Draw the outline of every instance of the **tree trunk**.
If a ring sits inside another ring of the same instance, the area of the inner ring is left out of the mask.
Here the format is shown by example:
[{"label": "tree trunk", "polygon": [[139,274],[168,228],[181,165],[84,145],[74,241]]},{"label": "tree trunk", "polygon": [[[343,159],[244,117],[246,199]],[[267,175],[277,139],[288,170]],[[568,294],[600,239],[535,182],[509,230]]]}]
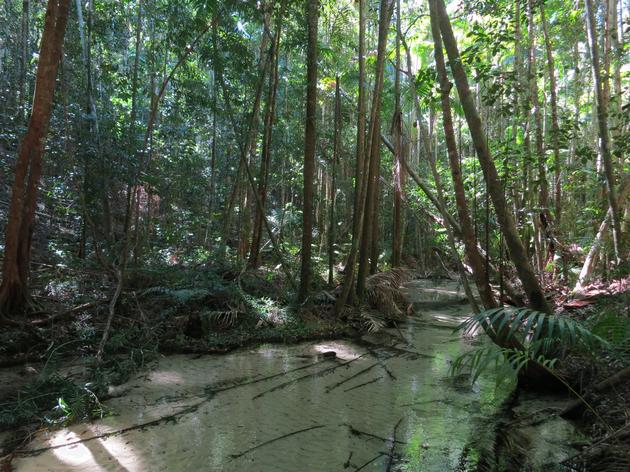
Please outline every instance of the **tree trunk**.
[{"label": "tree trunk", "polygon": [[308,20],[307,71],[306,113],[305,134],[303,178],[304,179],[303,196],[303,230],[301,252],[301,273],[298,299],[303,302],[307,297],[310,289],[311,277],[311,263],[313,220],[313,183],[315,167],[316,136],[317,90],[317,72],[318,50],[317,42],[318,36],[319,0],[308,0],[306,7],[306,16]]},{"label": "tree trunk", "polygon": [[464,186],[462,178],[458,151],[455,136],[449,95],[452,85],[448,78],[443,52],[435,2],[430,0],[431,27],[435,48],[435,58],[440,86],[444,130],[452,178],[454,186],[456,205],[462,232],[462,239],[464,243],[467,258],[472,269],[473,278],[478,289],[481,300],[486,310],[497,306],[489,284],[489,279],[483,258],[479,252],[472,222],[468,211]]},{"label": "tree trunk", "polygon": [[328,282],[331,287],[334,282],[334,260],[335,230],[336,218],[335,213],[337,178],[337,166],[339,161],[341,142],[341,99],[340,80],[338,75],[335,82],[335,96],[334,119],[334,131],[333,154],[331,165],[330,213],[329,218],[328,243]]},{"label": "tree trunk", "polygon": [[395,81],[395,106],[392,126],[395,148],[394,177],[393,233],[392,238],[392,266],[396,267],[401,264],[402,250],[402,207],[403,191],[401,155],[402,151],[402,114],[400,104],[400,76],[401,62],[400,53],[401,19],[400,0],[397,0],[396,37],[396,58]]},{"label": "tree trunk", "polygon": [[[611,217],[611,210],[609,208],[604,219],[601,224],[589,251],[586,257],[575,286],[573,290],[577,292],[581,291],[590,280],[594,271],[599,254],[610,225]],[[625,198],[630,192],[630,176],[625,178],[625,183],[621,186],[621,190],[618,199],[618,203],[621,208],[623,208]]]},{"label": "tree trunk", "polygon": [[367,183],[366,198],[359,258],[359,264],[356,293],[358,298],[362,298],[365,288],[366,277],[370,268],[368,259],[372,246],[372,235],[377,198],[376,193],[380,171],[379,167],[380,161],[380,119],[381,97],[384,79],[384,67],[386,56],[387,37],[389,30],[389,24],[393,11],[394,0],[380,0],[380,11],[378,41],[375,74],[374,91],[372,97],[372,105],[368,138],[368,151],[370,155]]},{"label": "tree trunk", "polygon": [[342,290],[335,304],[335,311],[338,315],[346,304],[353,287],[355,278],[356,263],[363,224],[365,204],[365,195],[367,184],[367,172],[365,172],[366,165],[369,161],[369,157],[365,152],[366,104],[365,39],[366,11],[365,0],[359,0],[359,40],[358,51],[359,59],[359,81],[357,119],[356,166],[355,170],[354,207],[351,248],[345,267],[346,273]]},{"label": "tree trunk", "polygon": [[37,201],[37,187],[41,176],[44,142],[47,134],[52,111],[58,65],[60,61],[69,9],[70,0],[49,0],[46,11],[37,71],[35,92],[32,111],[26,133],[23,139],[17,160],[8,220],[5,232],[5,245],[2,283],[0,287],[0,312],[5,313],[14,312],[24,309],[29,302],[28,282],[31,245],[34,218]]},{"label": "tree trunk", "polygon": [[22,11],[21,26],[19,44],[19,61],[18,84],[16,105],[18,118],[20,123],[23,123],[26,105],[26,79],[28,58],[28,54],[30,49],[29,42],[29,25],[30,21],[29,4],[29,0],[22,0]]},{"label": "tree trunk", "polygon": [[611,212],[611,216],[614,250],[617,264],[621,263],[624,256],[622,245],[622,239],[619,208],[618,208],[615,190],[615,183],[614,172],[612,164],[608,131],[608,113],[601,76],[595,17],[592,0],[585,0],[585,11],[587,23],[587,29],[595,86],[599,132],[600,148],[603,161],[608,201]]},{"label": "tree trunk", "polygon": [[541,19],[547,56],[547,61],[550,89],[551,115],[551,124],[552,144],[554,156],[554,186],[555,220],[556,226],[559,226],[561,221],[562,203],[561,169],[560,146],[559,142],[560,134],[558,115],[557,92],[557,85],[555,71],[555,65],[552,45],[549,33],[549,29],[546,17],[544,5],[542,3],[540,7],[541,13]]},{"label": "tree trunk", "polygon": [[529,261],[523,244],[518,234],[515,223],[509,210],[500,180],[485,137],[482,126],[468,83],[468,79],[464,70],[455,39],[443,0],[436,0],[440,23],[440,29],[458,91],[475,147],[476,153],[484,174],[490,195],[494,205],[498,221],[511,257],[528,298],[531,307],[542,312],[552,313],[552,309],[547,302]]},{"label": "tree trunk", "polygon": [[[263,209],[265,208],[269,175],[269,170],[271,162],[271,151],[272,137],[275,115],[275,110],[278,80],[279,49],[282,26],[282,22],[284,15],[285,1],[281,1],[280,10],[278,14],[275,35],[271,48],[270,58],[272,64],[269,76],[268,94],[264,119],[263,140],[258,190],[260,200]],[[262,235],[263,217],[260,210],[256,206],[249,261],[250,267],[257,267],[261,264],[260,249]]]}]

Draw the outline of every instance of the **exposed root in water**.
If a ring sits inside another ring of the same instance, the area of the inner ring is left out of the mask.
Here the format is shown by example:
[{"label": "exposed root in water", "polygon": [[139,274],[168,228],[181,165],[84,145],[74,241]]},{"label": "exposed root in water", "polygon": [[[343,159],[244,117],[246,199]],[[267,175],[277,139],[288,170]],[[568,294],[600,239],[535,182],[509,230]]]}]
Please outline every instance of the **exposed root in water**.
[{"label": "exposed root in water", "polygon": [[237,459],[253,451],[258,449],[286,438],[290,437],[309,431],[317,429],[324,428],[326,425],[316,425],[310,427],[288,433],[283,435],[264,442],[257,445],[253,447],[248,449],[242,453],[229,455],[233,460]]}]

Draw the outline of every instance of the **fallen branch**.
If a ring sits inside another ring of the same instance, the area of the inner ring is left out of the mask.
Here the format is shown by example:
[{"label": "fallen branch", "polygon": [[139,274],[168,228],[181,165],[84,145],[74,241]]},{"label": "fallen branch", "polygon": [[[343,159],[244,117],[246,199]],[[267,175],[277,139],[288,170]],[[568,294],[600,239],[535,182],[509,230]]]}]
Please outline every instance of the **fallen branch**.
[{"label": "fallen branch", "polygon": [[305,375],[278,385],[266,391],[260,393],[254,396],[251,400],[255,400],[267,394],[284,388],[288,386],[298,382],[306,379],[315,377],[320,376],[333,371],[341,367],[347,366],[357,360],[368,354],[366,353],[354,358],[349,361],[342,363],[327,369],[322,370],[312,374]]},{"label": "fallen branch", "polygon": [[330,393],[331,391],[347,382],[348,382],[361,375],[369,371],[375,367],[379,366],[379,362],[377,362],[363,369],[347,378],[340,381],[326,388],[326,393]]},{"label": "fallen branch", "polygon": [[[383,442],[386,442],[390,440],[390,439],[383,437],[370,433],[358,430],[351,425],[346,423],[344,424],[350,429],[350,433],[355,436],[363,436],[379,440]],[[399,444],[407,444],[407,443],[403,441],[399,441],[394,438],[394,441]]]},{"label": "fallen branch", "polygon": [[363,469],[376,460],[383,456],[386,456],[387,454],[383,452],[380,452],[379,454],[362,465],[356,469],[355,468],[355,472],[358,472]]},{"label": "fallen branch", "polygon": [[393,464],[394,455],[394,451],[397,443],[396,437],[397,433],[397,431],[403,419],[403,417],[401,417],[398,421],[394,428],[392,436],[392,441],[388,455],[389,457],[388,463],[386,471],[390,472]]},{"label": "fallen branch", "polygon": [[325,427],[325,425],[317,425],[288,433],[273,439],[266,441],[246,450],[239,454],[233,454],[229,456],[234,460],[241,457],[253,451],[270,444],[289,437],[309,431]]},{"label": "fallen branch", "polygon": [[90,309],[105,303],[109,303],[109,299],[104,299],[82,304],[67,310],[52,315],[46,318],[41,318],[29,321],[31,326],[39,326],[47,324],[64,318],[68,316],[81,311]]},{"label": "fallen branch", "polygon": [[376,382],[379,380],[383,379],[382,375],[381,377],[378,377],[366,382],[355,386],[344,390],[344,392],[348,392]]}]

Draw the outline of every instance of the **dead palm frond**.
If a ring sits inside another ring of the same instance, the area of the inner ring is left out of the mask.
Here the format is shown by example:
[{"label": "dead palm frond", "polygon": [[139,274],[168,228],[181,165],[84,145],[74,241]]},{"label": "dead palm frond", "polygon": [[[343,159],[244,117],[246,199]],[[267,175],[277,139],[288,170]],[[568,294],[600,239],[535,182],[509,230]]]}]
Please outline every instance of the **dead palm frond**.
[{"label": "dead palm frond", "polygon": [[371,308],[375,309],[392,319],[397,320],[401,319],[404,314],[404,309],[406,302],[401,290],[404,283],[412,279],[412,273],[407,269],[397,268],[388,271],[375,274],[367,278],[366,283],[366,291],[367,301]]}]

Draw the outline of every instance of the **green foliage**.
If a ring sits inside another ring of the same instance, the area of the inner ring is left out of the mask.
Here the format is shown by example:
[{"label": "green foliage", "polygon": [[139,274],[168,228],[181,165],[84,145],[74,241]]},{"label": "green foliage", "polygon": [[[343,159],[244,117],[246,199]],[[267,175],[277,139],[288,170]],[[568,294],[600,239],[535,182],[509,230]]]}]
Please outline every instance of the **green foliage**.
[{"label": "green foliage", "polygon": [[16,395],[5,404],[0,405],[0,430],[11,429],[21,425],[36,422],[50,425],[67,424],[80,421],[103,417],[106,411],[100,402],[98,397],[101,393],[96,383],[78,384],[73,380],[58,373],[44,370],[37,379],[19,390]]},{"label": "green foliage", "polygon": [[591,352],[610,345],[607,341],[585,327],[578,321],[569,317],[560,315],[551,315],[526,308],[512,309],[502,307],[484,311],[474,315],[456,328],[457,332],[468,334],[472,333],[479,327],[496,338],[508,343],[514,339],[525,345],[533,354],[557,352],[560,348],[577,347],[582,347]]},{"label": "green foliage", "polygon": [[477,313],[454,329],[456,333],[471,334],[479,328],[505,344],[516,340],[523,346],[523,350],[501,347],[494,343],[487,343],[463,354],[454,361],[451,368],[452,374],[470,373],[474,382],[484,371],[495,371],[497,385],[514,380],[519,371],[533,361],[552,372],[562,352],[572,348],[593,356],[605,349],[610,349],[610,343],[595,330],[589,330],[580,322],[566,316],[547,314],[526,308],[510,309],[502,307]]}]

